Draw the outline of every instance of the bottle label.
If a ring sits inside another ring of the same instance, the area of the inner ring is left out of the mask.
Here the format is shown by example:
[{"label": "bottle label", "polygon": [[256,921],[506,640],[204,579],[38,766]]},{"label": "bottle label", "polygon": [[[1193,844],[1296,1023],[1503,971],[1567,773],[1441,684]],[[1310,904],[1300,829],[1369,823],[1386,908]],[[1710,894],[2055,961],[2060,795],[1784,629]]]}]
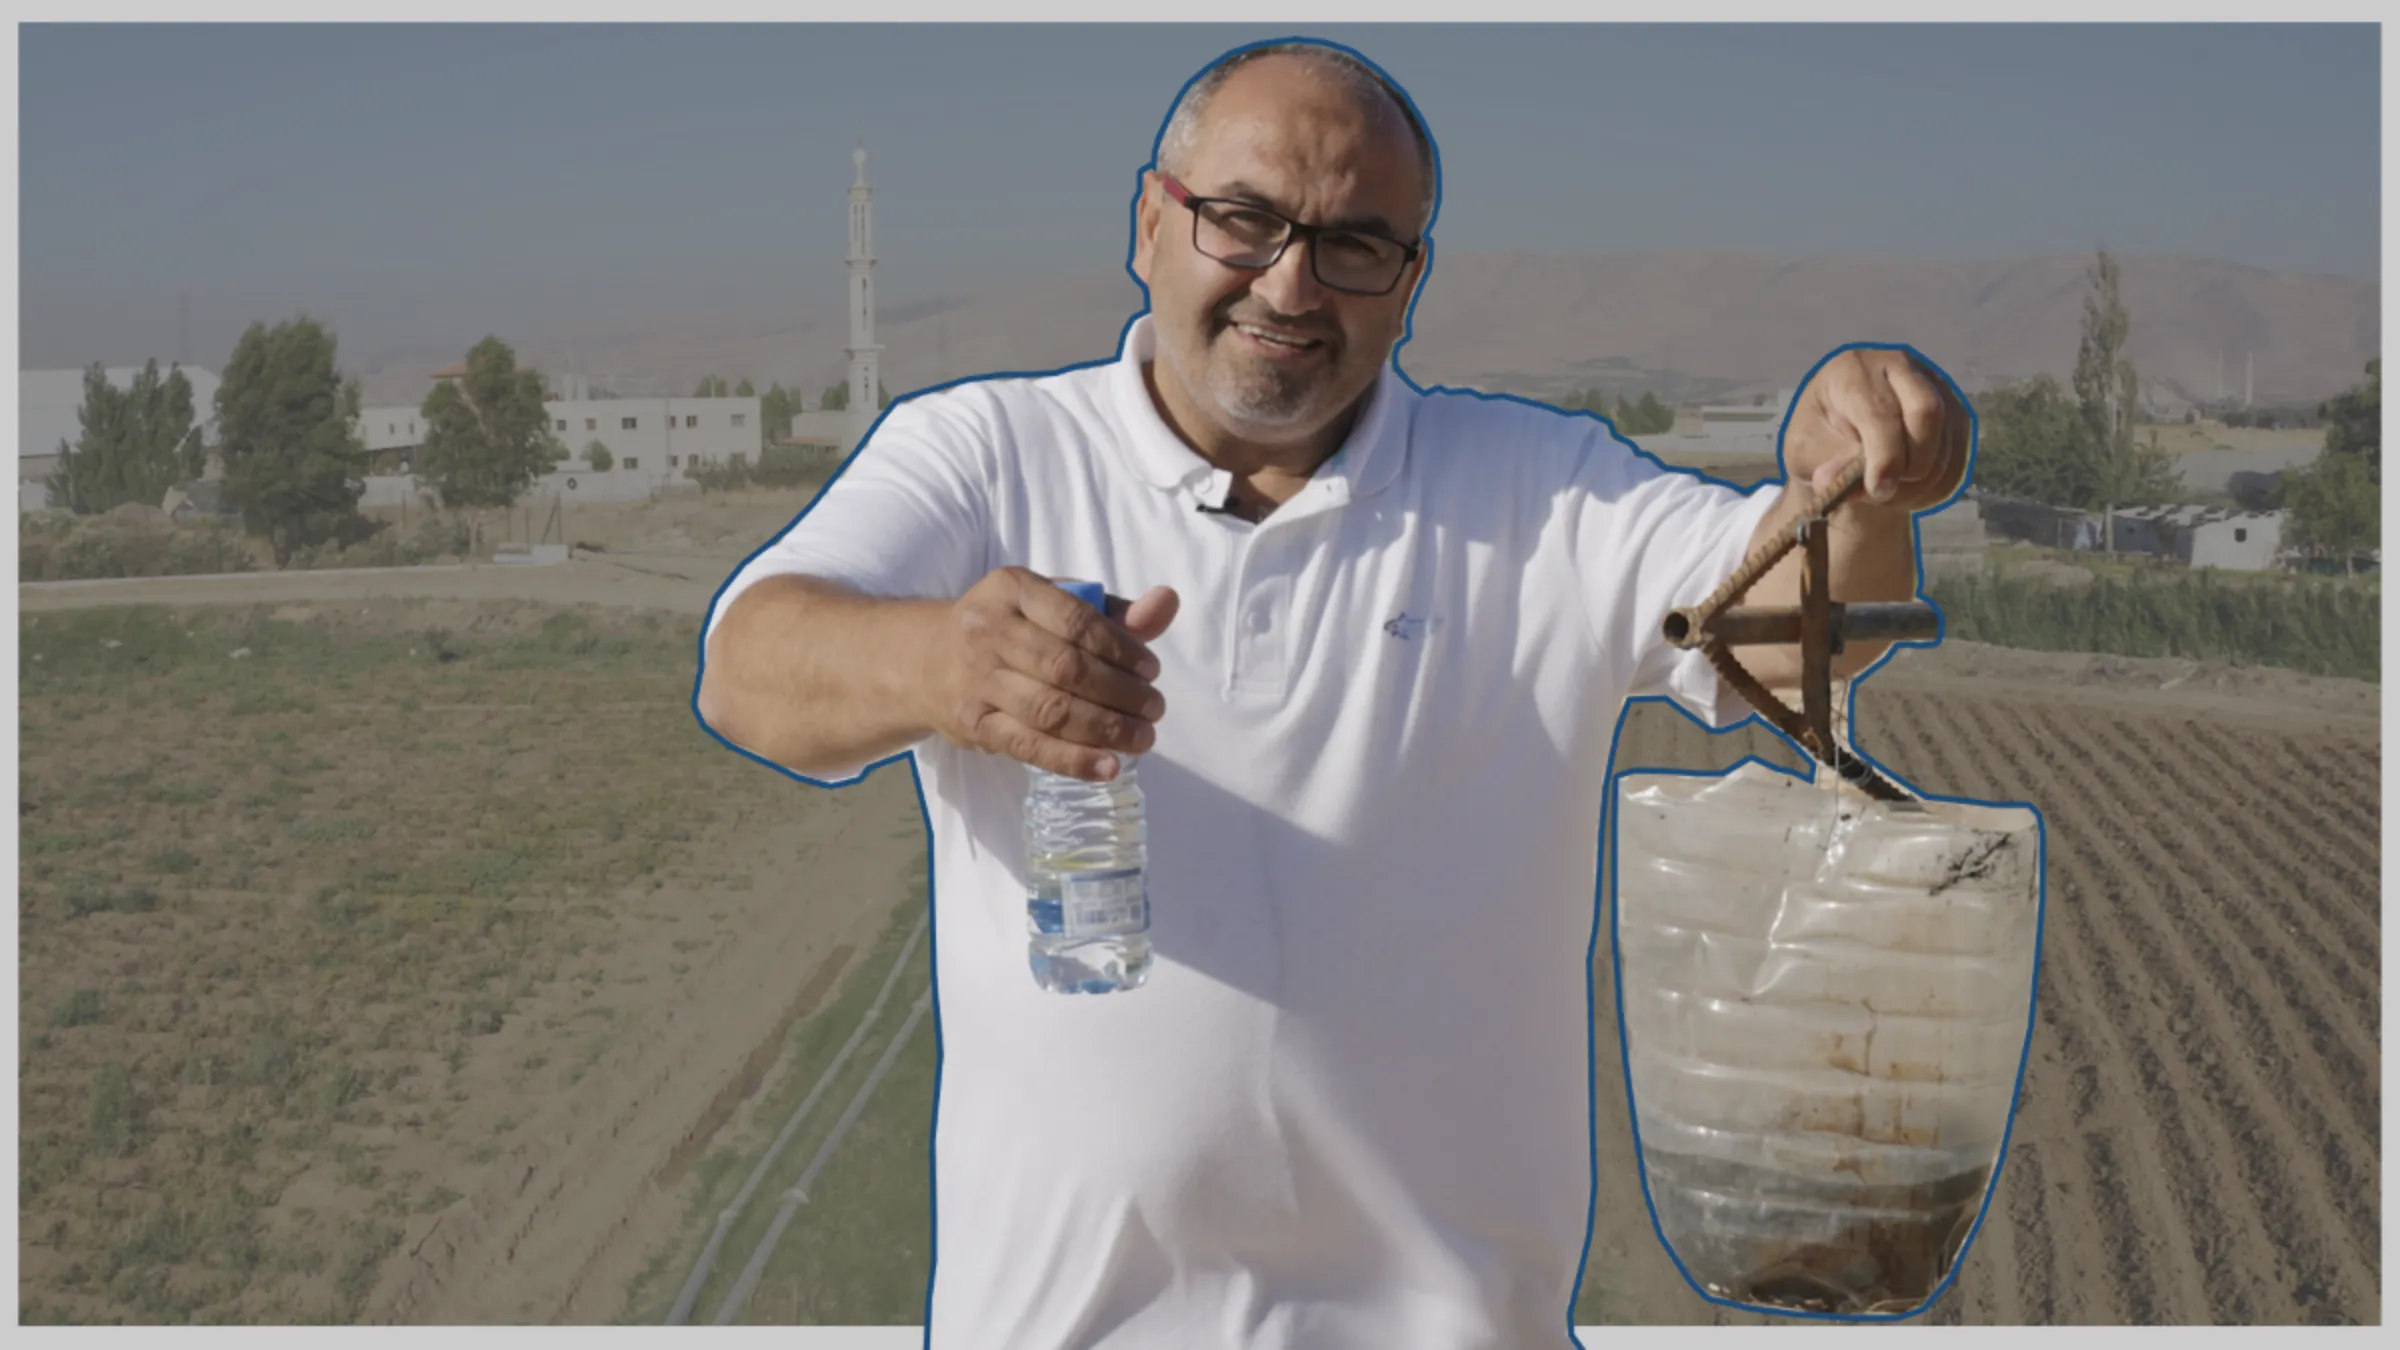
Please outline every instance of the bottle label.
[{"label": "bottle label", "polygon": [[1110,871],[1070,872],[1061,876],[1062,922],[1064,935],[1073,938],[1102,937],[1138,933],[1150,926],[1145,876],[1142,869],[1123,869]]}]

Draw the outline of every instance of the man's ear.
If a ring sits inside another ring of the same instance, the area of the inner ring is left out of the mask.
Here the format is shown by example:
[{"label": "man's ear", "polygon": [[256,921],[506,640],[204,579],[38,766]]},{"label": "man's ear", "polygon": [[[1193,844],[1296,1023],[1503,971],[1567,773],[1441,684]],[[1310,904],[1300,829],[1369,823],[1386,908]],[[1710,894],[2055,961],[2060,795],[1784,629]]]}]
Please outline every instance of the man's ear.
[{"label": "man's ear", "polygon": [[1409,292],[1404,314],[1417,303],[1423,284],[1433,262],[1434,243],[1429,234],[1422,238],[1420,253],[1412,264],[1416,274],[1409,284]]},{"label": "man's ear", "polygon": [[1162,214],[1160,203],[1162,194],[1157,171],[1148,169],[1143,175],[1141,192],[1135,211],[1132,270],[1145,286],[1149,285],[1156,255],[1156,242]]}]

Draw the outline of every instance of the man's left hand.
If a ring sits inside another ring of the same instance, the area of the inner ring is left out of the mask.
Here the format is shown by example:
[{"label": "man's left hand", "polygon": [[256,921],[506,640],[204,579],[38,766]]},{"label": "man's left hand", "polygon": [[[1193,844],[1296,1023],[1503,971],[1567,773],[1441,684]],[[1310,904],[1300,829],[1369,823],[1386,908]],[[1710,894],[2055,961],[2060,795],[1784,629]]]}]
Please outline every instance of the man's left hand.
[{"label": "man's left hand", "polygon": [[1968,466],[1971,426],[1966,407],[1947,382],[1902,351],[1856,348],[1839,353],[1821,366],[1799,394],[1785,434],[1784,454],[1787,482],[1810,481],[1821,493],[1850,462],[1865,454],[1865,478],[1857,500],[1893,510],[1918,511],[1943,503],[1958,490]]}]

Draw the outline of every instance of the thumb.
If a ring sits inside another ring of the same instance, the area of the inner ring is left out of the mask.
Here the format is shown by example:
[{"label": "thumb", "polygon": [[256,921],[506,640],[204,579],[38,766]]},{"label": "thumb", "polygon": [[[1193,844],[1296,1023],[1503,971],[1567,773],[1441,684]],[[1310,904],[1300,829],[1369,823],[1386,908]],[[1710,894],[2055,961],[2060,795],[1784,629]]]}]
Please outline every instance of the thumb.
[{"label": "thumb", "polygon": [[1811,478],[1812,489],[1821,496],[1830,490],[1835,481],[1848,466],[1848,459],[1833,458],[1818,466]]},{"label": "thumb", "polygon": [[1178,613],[1180,601],[1176,591],[1166,587],[1154,587],[1137,599],[1128,602],[1111,596],[1109,609],[1134,637],[1145,643],[1163,634]]}]

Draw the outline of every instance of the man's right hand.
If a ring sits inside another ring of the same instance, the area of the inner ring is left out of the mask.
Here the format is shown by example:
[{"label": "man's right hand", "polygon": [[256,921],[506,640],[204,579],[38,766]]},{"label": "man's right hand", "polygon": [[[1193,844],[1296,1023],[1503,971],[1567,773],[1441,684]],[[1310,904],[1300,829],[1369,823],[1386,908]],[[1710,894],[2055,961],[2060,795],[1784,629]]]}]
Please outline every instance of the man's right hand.
[{"label": "man's right hand", "polygon": [[1116,753],[1145,753],[1155,741],[1154,725],[1164,713],[1164,699],[1152,685],[1160,666],[1146,644],[1166,631],[1180,604],[1174,590],[1158,586],[1131,603],[1111,596],[1107,618],[1039,575],[1018,566],[994,570],[950,607],[929,654],[928,723],[953,744],[1006,756],[1050,772],[1099,782],[1116,776]]}]

